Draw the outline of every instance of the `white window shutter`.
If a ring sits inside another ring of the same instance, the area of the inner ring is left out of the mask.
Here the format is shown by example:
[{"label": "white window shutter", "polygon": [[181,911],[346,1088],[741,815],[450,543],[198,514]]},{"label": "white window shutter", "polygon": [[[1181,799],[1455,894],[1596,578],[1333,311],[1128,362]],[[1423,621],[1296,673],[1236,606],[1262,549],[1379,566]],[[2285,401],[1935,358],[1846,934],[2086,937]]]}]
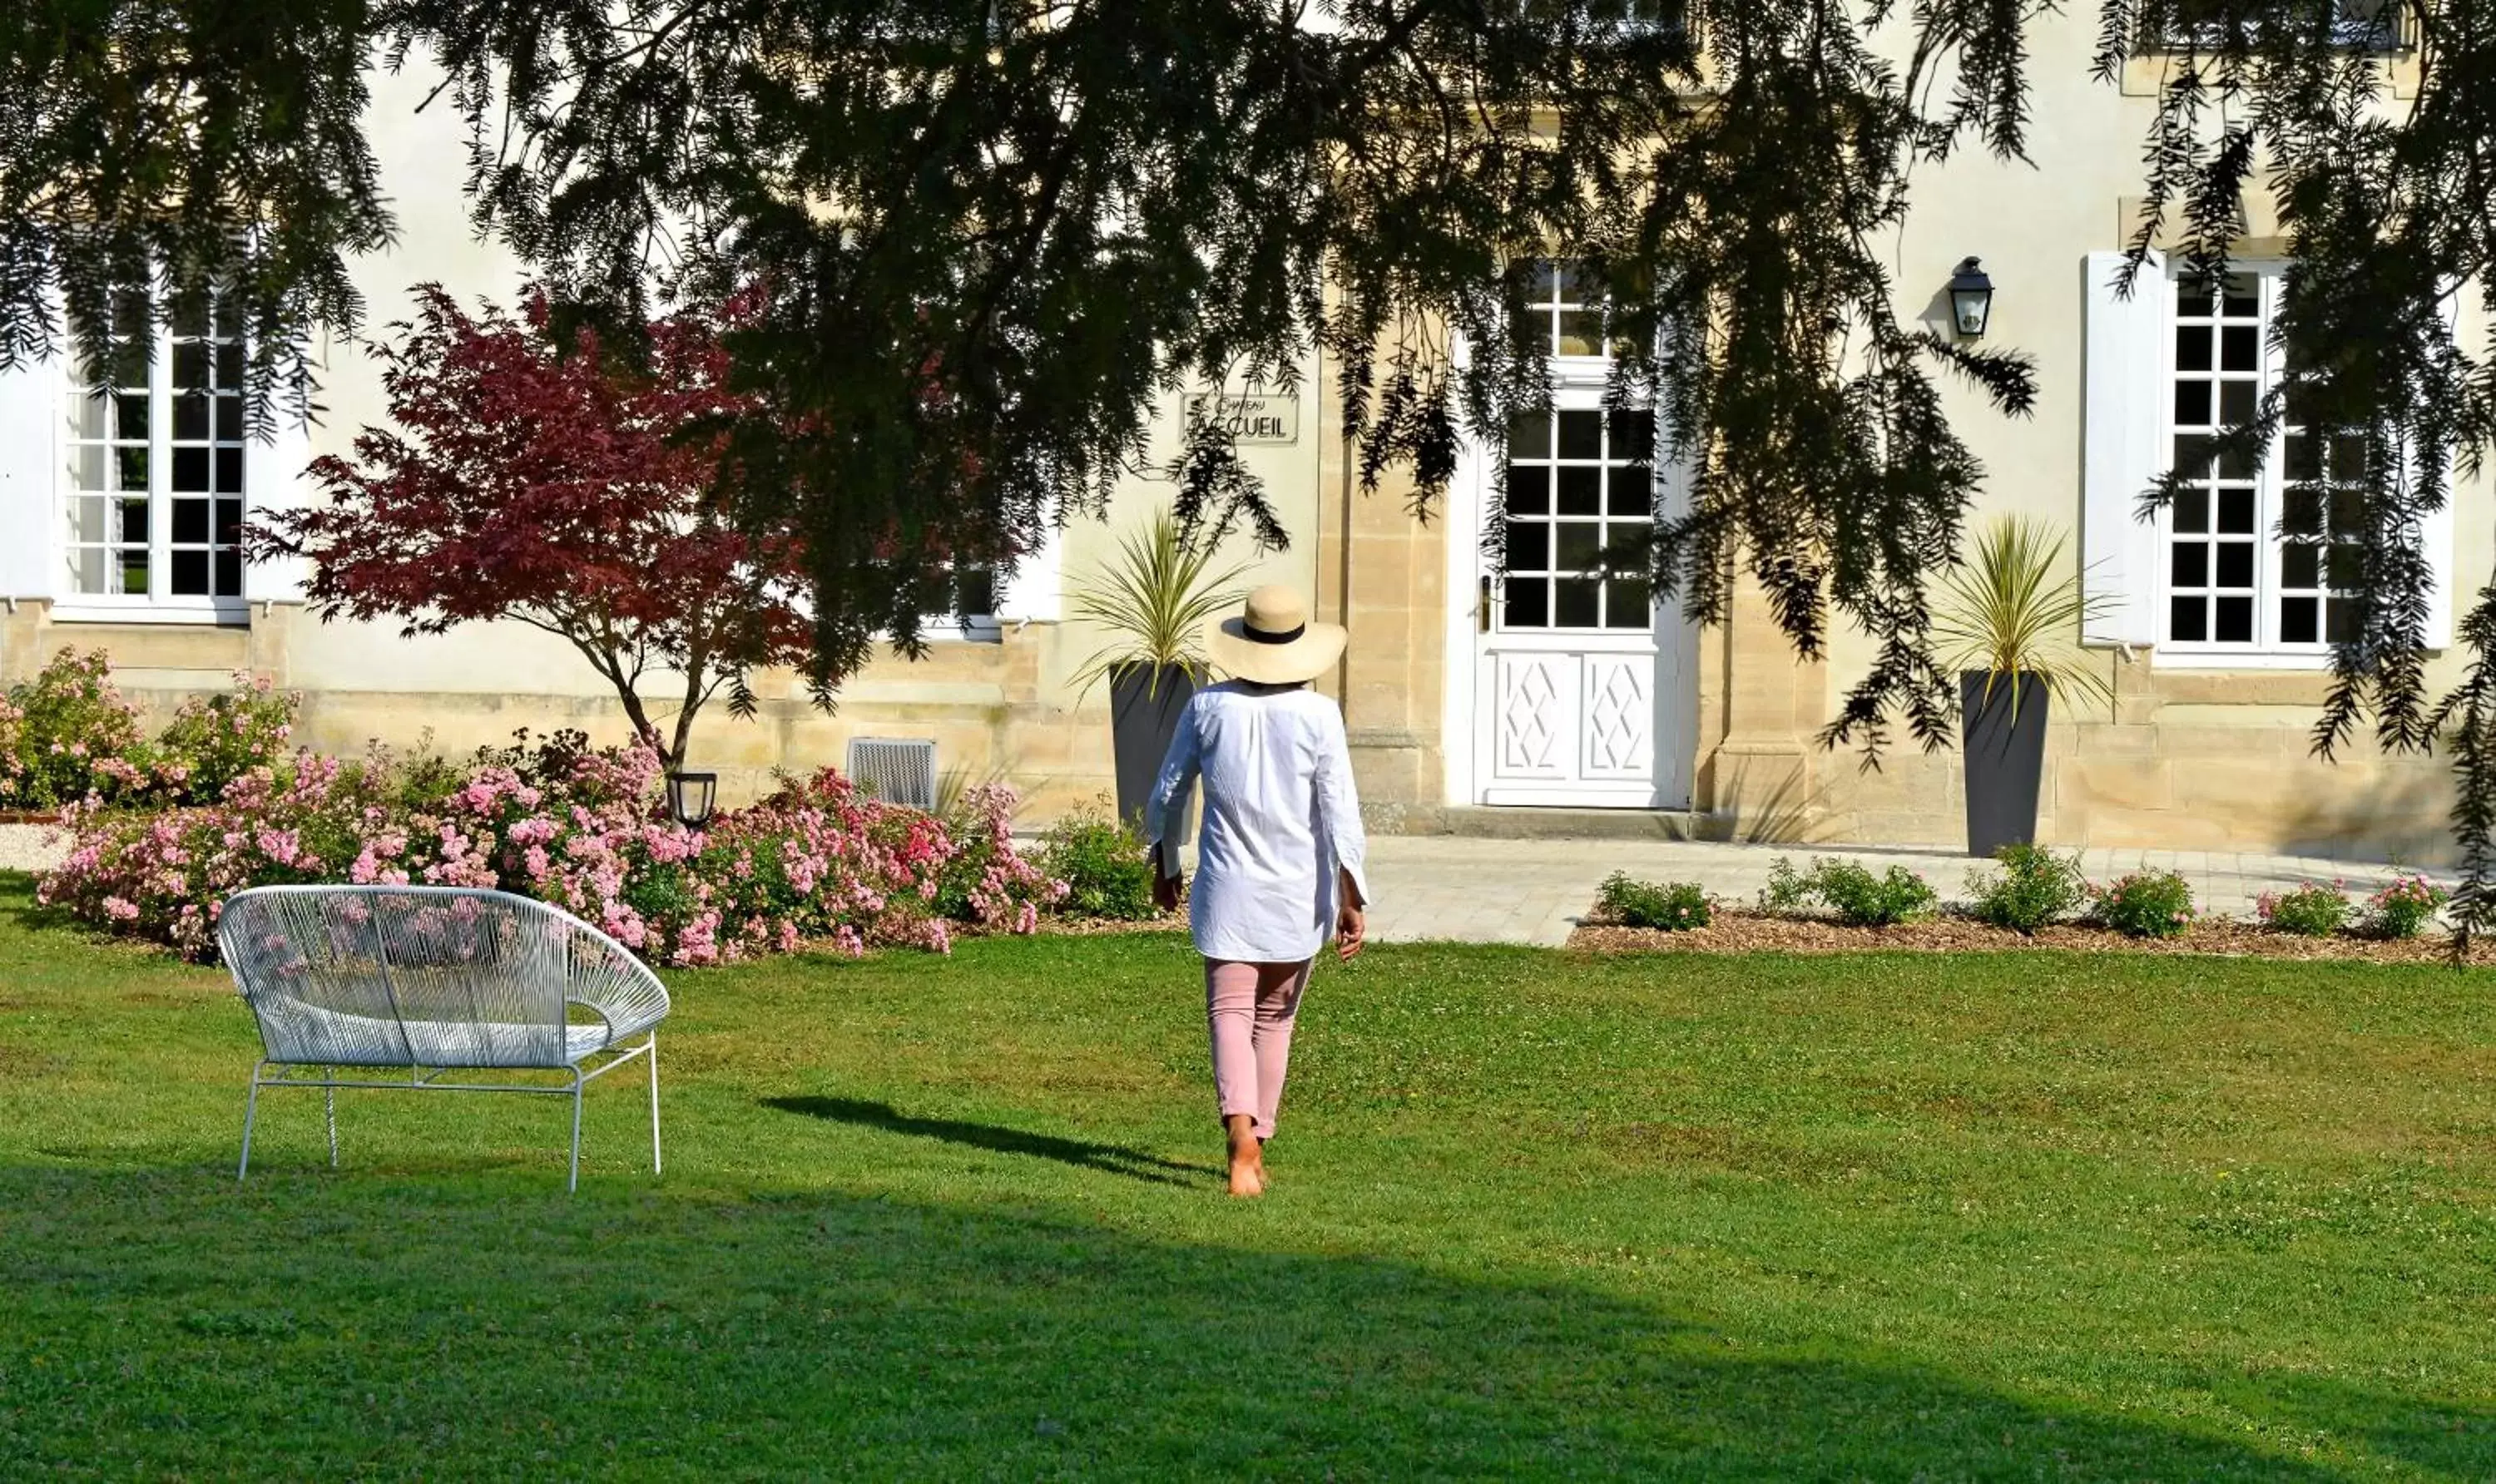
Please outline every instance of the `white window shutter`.
[{"label": "white window shutter", "polygon": [[[303,508],[320,497],[306,470],[312,459],[308,423],[275,400],[270,410],[276,425],[269,441],[252,440],[245,448],[244,508],[246,521],[260,521],[276,512]],[[244,596],[249,602],[303,602],[309,564],[297,557],[250,565],[244,571]]]},{"label": "white window shutter", "polygon": [[993,616],[1000,622],[1055,622],[1061,617],[1061,565],[1063,531],[1054,525],[1047,529],[1038,549],[1020,558],[1012,572],[1001,575],[996,585]]},{"label": "white window shutter", "polygon": [[2104,612],[2084,626],[2083,640],[2100,644],[2153,645],[2158,634],[2158,541],[2155,524],[2138,518],[2138,500],[2166,466],[2160,446],[2166,383],[2167,284],[2163,256],[2153,252],[2139,269],[2128,298],[2117,292],[2125,253],[2104,252],[2085,255],[2084,285],[2086,315],[2083,422],[2083,481],[2080,541],[2084,593],[2105,600]]},{"label": "white window shutter", "polygon": [[27,359],[0,374],[0,596],[15,598],[51,597],[61,532],[56,483],[61,472],[56,436],[67,411],[62,401],[61,369],[58,358]]},{"label": "white window shutter", "polygon": [[[2461,498],[2457,468],[2448,467],[2446,474],[2446,498],[2443,509],[2423,518],[2420,534],[2422,552],[2429,570],[2431,585],[2427,597],[2428,611],[2421,640],[2427,649],[2446,649],[2453,643],[2456,577],[2454,544],[2455,506]],[[2444,298],[2443,309],[2449,330],[2456,326],[2460,294],[2456,292]]]}]

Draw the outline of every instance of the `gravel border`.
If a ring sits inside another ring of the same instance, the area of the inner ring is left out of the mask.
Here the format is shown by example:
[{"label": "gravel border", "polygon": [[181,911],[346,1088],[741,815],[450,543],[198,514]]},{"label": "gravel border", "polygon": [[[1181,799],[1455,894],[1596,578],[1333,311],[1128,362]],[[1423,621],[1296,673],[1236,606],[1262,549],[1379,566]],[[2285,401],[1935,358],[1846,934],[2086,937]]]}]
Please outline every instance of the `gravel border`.
[{"label": "gravel border", "polygon": [[[1678,932],[1622,926],[1590,912],[1567,941],[1570,950],[1600,953],[1674,952],[1734,953],[1763,951],[1812,954],[1882,951],[1947,952],[2047,950],[2113,953],[2213,955],[2304,961],[2350,961],[2406,964],[2452,964],[2452,939],[2438,931],[2401,942],[2341,936],[2320,939],[2276,932],[2231,918],[2202,918],[2175,939],[2133,939],[2109,930],[2071,924],[2048,925],[2030,937],[1960,916],[1941,915],[1887,928],[1854,927],[1820,918],[1780,916],[1718,906],[1710,926]],[[2496,945],[2481,940],[2473,942],[2470,963],[2496,963]]]},{"label": "gravel border", "polygon": [[59,865],[68,853],[66,839],[53,839],[58,827],[50,823],[0,822],[0,870],[37,872],[47,871]]}]

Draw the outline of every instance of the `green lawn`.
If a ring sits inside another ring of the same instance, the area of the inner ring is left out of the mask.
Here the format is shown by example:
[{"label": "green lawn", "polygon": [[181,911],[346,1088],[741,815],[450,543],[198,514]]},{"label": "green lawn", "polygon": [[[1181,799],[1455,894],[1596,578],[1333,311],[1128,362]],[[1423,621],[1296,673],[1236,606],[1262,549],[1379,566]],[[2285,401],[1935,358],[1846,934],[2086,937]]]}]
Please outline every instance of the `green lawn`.
[{"label": "green lawn", "polygon": [[343,1169],[327,1168],[317,1095],[269,1094],[250,1183],[232,1179],[254,1032],[225,977],[43,923],[15,878],[0,887],[0,1474],[379,1476],[1505,1477],[2484,1478],[2496,1474],[2496,1016],[2488,975],[2451,971],[2106,956],[1580,959],[1528,949],[1388,948],[1317,977],[1264,1201],[1223,1197],[1195,964],[1178,937],[968,942],[949,960],[907,954],[681,974],[662,1045],[669,1170],[651,1179],[639,1082],[593,1089],[579,1196],[563,1194],[564,1108],[555,1099],[342,1095]]}]

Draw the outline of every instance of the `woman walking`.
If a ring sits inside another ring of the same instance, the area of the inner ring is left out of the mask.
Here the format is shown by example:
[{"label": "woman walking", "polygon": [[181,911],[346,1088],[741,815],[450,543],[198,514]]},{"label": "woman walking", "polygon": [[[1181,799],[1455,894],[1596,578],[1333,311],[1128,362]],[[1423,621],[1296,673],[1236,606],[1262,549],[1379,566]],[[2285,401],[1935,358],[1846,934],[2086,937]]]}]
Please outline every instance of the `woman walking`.
[{"label": "woman walking", "polygon": [[1306,685],[1341,656],[1347,634],[1340,626],[1309,623],[1298,593],[1278,584],[1249,594],[1241,616],[1221,620],[1206,634],[1213,664],[1235,678],[1195,695],[1185,709],[1162,767],[1148,813],[1158,903],[1174,907],[1179,889],[1173,813],[1200,775],[1205,788],[1201,836],[1190,914],[1193,941],[1204,963],[1208,1024],[1219,1109],[1229,1141],[1229,1190],[1249,1197],[1264,1190],[1263,1145],[1274,1132],[1295,1021],[1314,958],[1332,932],[1345,961],[1359,952],[1365,932],[1364,838],[1339,709]]}]

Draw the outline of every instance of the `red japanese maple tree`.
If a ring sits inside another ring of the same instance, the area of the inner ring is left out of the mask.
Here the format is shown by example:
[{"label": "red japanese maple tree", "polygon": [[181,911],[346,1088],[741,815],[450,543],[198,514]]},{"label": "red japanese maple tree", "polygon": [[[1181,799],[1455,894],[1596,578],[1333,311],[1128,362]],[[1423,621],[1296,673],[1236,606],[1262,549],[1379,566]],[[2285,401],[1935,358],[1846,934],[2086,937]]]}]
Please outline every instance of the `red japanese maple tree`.
[{"label": "red japanese maple tree", "polygon": [[[311,466],[328,503],[267,514],[244,539],[251,559],[308,558],[308,603],[323,618],[399,619],[403,634],[439,633],[471,621],[510,618],[568,640],[614,688],[633,726],[673,767],[682,764],[696,714],[726,686],[733,711],[752,713],[751,669],[807,660],[812,625],[796,603],[805,579],[795,541],[748,537],[721,516],[708,497],[719,468],[725,420],[751,410],[728,386],[728,361],[715,322],[691,312],[652,324],[642,365],[616,366],[588,328],[560,356],[544,296],[533,296],[519,317],[485,303],[472,317],[437,285],[423,285],[417,319],[378,351],[395,428],[364,428],[350,459],[328,455]],[[672,717],[655,716],[644,686],[677,691]]]}]

